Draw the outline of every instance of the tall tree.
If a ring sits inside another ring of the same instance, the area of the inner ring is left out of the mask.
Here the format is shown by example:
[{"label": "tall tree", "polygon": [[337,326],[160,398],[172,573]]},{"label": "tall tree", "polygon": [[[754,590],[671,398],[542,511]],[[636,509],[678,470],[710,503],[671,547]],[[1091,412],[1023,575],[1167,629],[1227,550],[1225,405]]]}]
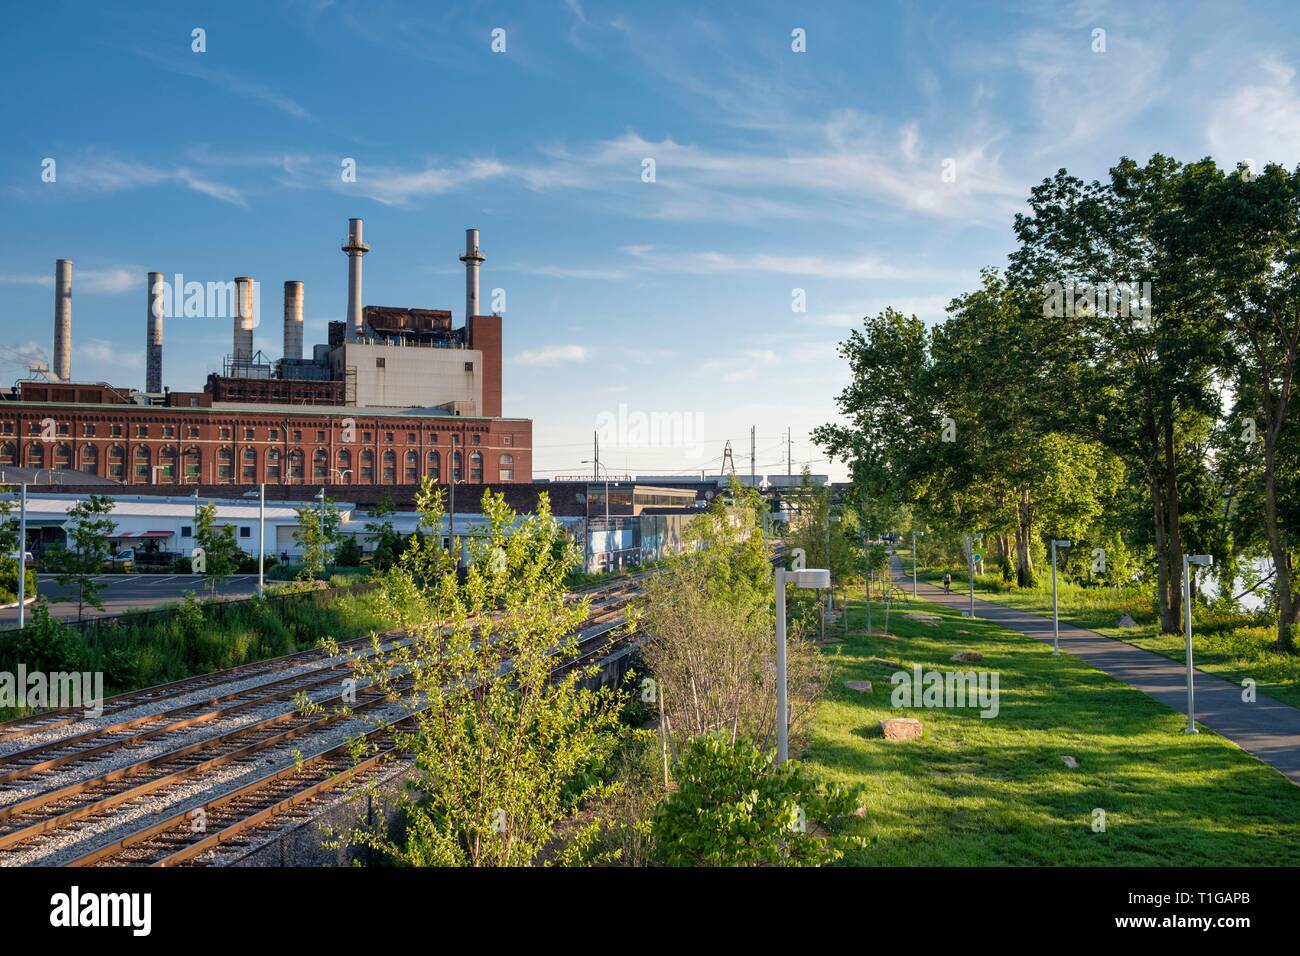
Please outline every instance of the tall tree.
[{"label": "tall tree", "polygon": [[109,538],[116,529],[116,523],[107,517],[115,508],[114,500],[106,495],[91,495],[68,509],[67,544],[53,553],[51,562],[58,584],[75,588],[78,605],[78,622],[82,619],[86,605],[102,610],[104,605],[100,599],[98,578],[110,553]]},{"label": "tall tree", "polygon": [[1015,229],[1020,245],[1011,258],[1013,282],[1026,289],[1063,289],[1113,289],[1136,282],[1139,294],[1125,301],[1108,295],[1081,308],[1055,310],[1054,340],[1072,343],[1079,360],[1077,401],[1091,411],[1097,437],[1122,458],[1147,487],[1162,631],[1175,632],[1180,628],[1183,513],[1179,476],[1189,450],[1188,435],[1215,418],[1219,406],[1213,378],[1227,344],[1223,326],[1214,314],[1202,280],[1181,250],[1193,225],[1183,204],[1190,183],[1215,177],[1215,165],[1207,160],[1187,167],[1157,153],[1144,167],[1125,157],[1110,172],[1109,181],[1086,184],[1062,170],[1031,190],[1031,213],[1016,216]]},{"label": "tall tree", "polygon": [[1300,596],[1293,568],[1300,551],[1300,524],[1295,519],[1300,503],[1294,499],[1296,431],[1293,401],[1300,386],[1297,375],[1300,364],[1300,166],[1293,172],[1271,164],[1257,177],[1245,170],[1197,181],[1188,191],[1193,227],[1186,232],[1185,253],[1199,265],[1194,274],[1205,278],[1218,314],[1225,318],[1230,340],[1223,371],[1236,397],[1233,419],[1228,426],[1244,458],[1257,458],[1263,536],[1272,561],[1278,610],[1277,644],[1281,650],[1295,650],[1300,619]]}]

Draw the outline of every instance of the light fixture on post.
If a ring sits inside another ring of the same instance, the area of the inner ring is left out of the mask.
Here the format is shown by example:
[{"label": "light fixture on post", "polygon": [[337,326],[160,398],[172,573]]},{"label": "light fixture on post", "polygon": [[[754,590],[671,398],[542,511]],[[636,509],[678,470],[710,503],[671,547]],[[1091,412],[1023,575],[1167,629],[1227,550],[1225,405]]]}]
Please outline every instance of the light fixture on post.
[{"label": "light fixture on post", "polygon": [[1057,587],[1057,548],[1069,548],[1073,545],[1070,540],[1054,539],[1051,542],[1052,585],[1053,629],[1053,637],[1054,655],[1059,655],[1059,625]]},{"label": "light fixture on post", "polygon": [[783,764],[788,758],[789,728],[789,708],[787,696],[786,629],[785,585],[792,582],[796,587],[817,590],[829,588],[831,584],[830,571],[823,569],[802,569],[790,570],[776,568],[776,687],[777,705],[776,723],[777,735],[777,765]]},{"label": "light fixture on post", "polygon": [[917,599],[917,551],[916,538],[924,536],[924,532],[911,531],[912,544],[913,564],[913,598]]},{"label": "light fixture on post", "polygon": [[1194,699],[1194,680],[1191,601],[1190,590],[1190,565],[1209,567],[1213,562],[1213,557],[1207,554],[1183,556],[1183,593],[1186,651],[1186,685],[1188,720],[1187,734],[1196,734]]}]

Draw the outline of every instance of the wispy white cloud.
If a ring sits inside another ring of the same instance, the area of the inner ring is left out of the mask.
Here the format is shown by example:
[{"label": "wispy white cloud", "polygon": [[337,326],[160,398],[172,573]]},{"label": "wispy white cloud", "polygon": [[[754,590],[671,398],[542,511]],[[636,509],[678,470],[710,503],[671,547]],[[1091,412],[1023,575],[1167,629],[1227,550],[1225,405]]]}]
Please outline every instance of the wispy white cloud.
[{"label": "wispy white cloud", "polygon": [[48,353],[45,347],[35,342],[30,341],[25,343],[4,346],[0,346],[0,363],[20,368],[25,371],[34,363],[48,364]]},{"label": "wispy white cloud", "polygon": [[[106,294],[120,294],[135,290],[143,290],[146,283],[146,270],[130,267],[113,267],[102,269],[77,270],[74,266],[73,280],[75,293]],[[54,282],[53,269],[47,274],[25,273],[0,273],[0,284],[29,285],[53,288]]]},{"label": "wispy white cloud", "polygon": [[77,356],[117,368],[141,368],[144,364],[143,355],[137,350],[121,350],[114,343],[100,339],[88,339],[76,343],[76,352]]},{"label": "wispy white cloud", "polygon": [[256,80],[245,74],[237,73],[210,66],[203,55],[184,54],[182,59],[161,57],[142,48],[133,48],[132,53],[171,73],[196,78],[225,91],[286,114],[297,119],[311,119],[311,114],[295,100]]},{"label": "wispy white cloud", "polygon": [[187,166],[165,167],[101,156],[92,156],[61,163],[59,167],[59,181],[73,188],[104,193],[167,184],[173,184],[246,209],[247,204],[239,189],[215,181]]},{"label": "wispy white cloud", "polygon": [[872,280],[908,280],[946,278],[945,274],[934,270],[894,265],[870,254],[844,258],[835,258],[815,255],[760,252],[731,253],[713,250],[699,251],[668,250],[648,245],[625,246],[623,251],[635,259],[639,268],[655,272],[708,275],[721,274],[761,273],[823,278]]},{"label": "wispy white cloud", "polygon": [[513,360],[515,364],[526,366],[541,366],[548,367],[585,362],[590,357],[590,351],[587,347],[579,345],[552,345],[533,350],[527,350],[517,354]]},{"label": "wispy white cloud", "polygon": [[1269,55],[1256,62],[1252,71],[1256,78],[1231,90],[1214,102],[1210,111],[1206,134],[1220,164],[1233,168],[1238,162],[1252,159],[1257,170],[1270,162],[1278,162],[1292,169],[1300,160],[1300,93],[1295,82],[1296,69]]}]

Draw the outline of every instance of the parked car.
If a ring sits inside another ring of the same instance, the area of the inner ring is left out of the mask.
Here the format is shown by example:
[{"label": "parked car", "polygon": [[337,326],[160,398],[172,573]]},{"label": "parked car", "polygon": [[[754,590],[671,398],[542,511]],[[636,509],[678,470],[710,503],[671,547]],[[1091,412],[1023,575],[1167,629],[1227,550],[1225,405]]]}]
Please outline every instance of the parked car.
[{"label": "parked car", "polygon": [[[23,551],[25,567],[32,568],[35,564],[35,560],[31,551]],[[9,552],[6,556],[11,560],[17,562],[19,558],[19,551]]]},{"label": "parked car", "polygon": [[135,565],[135,554],[133,550],[128,549],[119,552],[105,561],[103,570],[116,573],[133,573]]}]

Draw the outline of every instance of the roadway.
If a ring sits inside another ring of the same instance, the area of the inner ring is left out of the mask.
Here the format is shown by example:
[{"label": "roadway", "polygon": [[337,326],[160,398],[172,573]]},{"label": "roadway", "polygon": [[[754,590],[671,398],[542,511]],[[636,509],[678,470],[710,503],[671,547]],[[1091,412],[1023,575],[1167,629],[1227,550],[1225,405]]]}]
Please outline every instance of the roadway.
[{"label": "roadway", "polygon": [[[187,592],[194,591],[201,597],[208,597],[207,582],[202,576],[178,574],[108,574],[96,576],[94,580],[100,585],[99,597],[104,606],[103,611],[88,606],[82,616],[87,617],[118,615],[134,609],[143,609],[181,601]],[[64,620],[75,620],[77,616],[76,587],[59,585],[52,575],[40,574],[38,578],[38,592],[47,598],[52,616]],[[217,589],[217,596],[226,600],[250,597],[256,593],[257,575],[240,574],[229,577]],[[14,607],[0,610],[0,627],[16,627],[18,609]],[[28,620],[32,608],[28,605]]]}]

